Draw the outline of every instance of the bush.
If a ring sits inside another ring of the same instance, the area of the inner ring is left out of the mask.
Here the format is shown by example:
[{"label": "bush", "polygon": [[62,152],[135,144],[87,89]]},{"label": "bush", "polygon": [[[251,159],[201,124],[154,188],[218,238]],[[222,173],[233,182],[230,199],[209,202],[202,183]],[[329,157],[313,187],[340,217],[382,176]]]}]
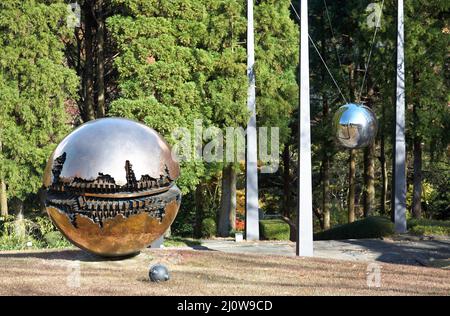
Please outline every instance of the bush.
[{"label": "bush", "polygon": [[429,220],[427,219],[412,219],[408,221],[408,229],[410,233],[415,235],[438,236],[450,236],[450,221]]},{"label": "bush", "polygon": [[72,246],[70,242],[66,240],[60,232],[56,230],[51,221],[48,217],[36,217],[32,219],[26,218],[19,220],[13,216],[8,216],[8,217],[0,219],[0,250],[18,250],[31,249],[54,248],[64,248]]},{"label": "bush", "polygon": [[325,231],[317,233],[313,236],[315,240],[332,240],[355,239],[374,238],[378,238],[390,236],[395,233],[394,224],[388,218],[384,217],[369,217],[364,219],[356,221],[352,223],[337,226]]},{"label": "bush", "polygon": [[6,217],[1,217],[0,222],[0,250],[14,250],[35,249],[42,248],[43,244],[38,240],[30,233],[37,226],[33,222],[27,219],[18,220],[13,216],[8,216]]},{"label": "bush", "polygon": [[191,192],[185,196],[183,196],[183,200],[181,204],[180,209],[174,221],[171,226],[171,234],[177,236],[186,237],[190,238],[194,237],[194,230],[196,219],[196,214],[195,205],[193,202],[193,197]]},{"label": "bush", "polygon": [[210,238],[216,235],[217,229],[215,221],[213,218],[207,218],[202,221],[202,237],[205,238]]},{"label": "bush", "polygon": [[44,240],[47,248],[65,248],[70,247],[73,245],[58,231],[52,231],[44,235]]},{"label": "bush", "polygon": [[41,241],[33,239],[34,238],[28,237],[22,237],[15,235],[7,235],[5,234],[0,236],[0,251],[7,250],[17,250],[36,249],[40,249],[45,248],[45,246]]},{"label": "bush", "polygon": [[197,240],[189,238],[175,237],[172,237],[164,239],[164,243],[163,243],[165,247],[190,247],[197,246],[201,245],[201,242]]},{"label": "bush", "polygon": [[268,220],[263,220],[259,221],[260,230],[261,238],[265,240],[289,240],[290,236],[290,229],[289,225],[284,221],[280,219],[272,219]]}]

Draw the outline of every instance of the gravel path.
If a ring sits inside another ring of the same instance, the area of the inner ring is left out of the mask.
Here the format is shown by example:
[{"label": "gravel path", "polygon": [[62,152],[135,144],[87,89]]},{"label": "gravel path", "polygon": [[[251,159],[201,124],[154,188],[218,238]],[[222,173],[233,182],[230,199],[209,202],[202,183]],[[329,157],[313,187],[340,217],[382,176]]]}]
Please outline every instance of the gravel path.
[{"label": "gravel path", "polygon": [[[331,241],[314,241],[314,256],[320,258],[369,262],[374,261],[410,265],[428,265],[433,263],[433,261],[446,259],[450,259],[450,240],[446,239],[438,240],[434,239],[424,240],[411,236],[406,236],[393,239],[373,239],[353,240]],[[214,240],[203,240],[201,247],[193,247],[199,249],[208,249],[231,253],[242,253],[272,255],[295,256],[295,243],[283,241],[245,242],[237,243],[229,239],[216,239]]]}]

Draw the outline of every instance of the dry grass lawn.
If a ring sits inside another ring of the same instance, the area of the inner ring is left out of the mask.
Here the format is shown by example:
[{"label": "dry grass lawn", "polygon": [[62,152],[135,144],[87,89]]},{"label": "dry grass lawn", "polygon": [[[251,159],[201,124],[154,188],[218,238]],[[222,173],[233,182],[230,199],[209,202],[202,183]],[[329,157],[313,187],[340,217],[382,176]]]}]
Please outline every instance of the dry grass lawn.
[{"label": "dry grass lawn", "polygon": [[[206,251],[174,250],[147,250],[134,258],[112,261],[101,261],[78,250],[69,250],[53,251],[0,252],[0,295],[7,295],[208,295],[390,295],[450,295],[450,271],[432,268],[386,264],[381,264],[381,288],[367,287],[367,263],[318,259],[294,258],[274,256],[257,256]],[[147,282],[148,266],[157,263],[164,263],[170,268],[171,281],[161,284]],[[78,261],[81,278],[77,278]]]}]

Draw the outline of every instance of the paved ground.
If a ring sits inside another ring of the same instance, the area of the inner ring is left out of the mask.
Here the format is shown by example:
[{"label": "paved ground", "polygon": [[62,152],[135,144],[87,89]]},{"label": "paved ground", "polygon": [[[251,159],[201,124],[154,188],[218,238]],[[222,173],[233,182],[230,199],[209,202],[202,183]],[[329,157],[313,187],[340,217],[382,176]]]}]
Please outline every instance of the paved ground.
[{"label": "paved ground", "polygon": [[[439,262],[443,260],[450,259],[450,240],[432,240],[420,240],[419,238],[410,236],[393,239],[376,239],[354,240],[332,241],[315,241],[314,244],[315,251],[314,256],[320,258],[359,261],[367,262],[374,261],[410,265],[432,265],[434,260]],[[261,242],[247,242],[237,243],[232,240],[222,239],[214,240],[203,240],[201,246],[194,246],[193,249],[207,249],[220,251],[230,253],[242,253],[289,256],[295,256],[295,243],[289,242],[273,242],[269,241]]]},{"label": "paved ground", "polygon": [[[129,259],[117,261],[104,261],[76,249],[66,250],[33,251],[21,252],[0,252],[0,295],[179,295],[183,296],[196,295],[249,295],[253,296],[272,295],[450,295],[450,270],[384,263],[374,266],[365,262],[311,258],[303,258],[249,254],[245,255],[214,251],[203,251],[164,249],[149,249],[137,256]],[[171,281],[161,284],[149,283],[147,275],[149,266],[156,263],[164,263],[171,272]]]}]

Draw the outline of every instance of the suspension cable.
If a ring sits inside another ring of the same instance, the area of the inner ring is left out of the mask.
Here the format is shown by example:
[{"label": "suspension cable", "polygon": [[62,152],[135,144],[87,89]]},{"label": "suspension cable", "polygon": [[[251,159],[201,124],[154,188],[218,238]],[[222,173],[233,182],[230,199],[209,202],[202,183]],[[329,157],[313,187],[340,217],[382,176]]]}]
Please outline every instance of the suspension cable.
[{"label": "suspension cable", "polygon": [[380,16],[375,18],[377,18],[373,37],[371,47],[367,61],[365,65],[365,70],[363,80],[361,86],[359,95],[356,102],[360,102],[361,100],[362,95],[365,83],[367,76],[369,66],[371,59],[372,53],[374,49],[376,37],[381,24],[381,20],[383,13],[384,4],[385,0],[382,1]]},{"label": "suspension cable", "polygon": [[[336,38],[335,35],[334,29],[332,25],[330,16],[326,0],[323,0],[329,25],[331,32],[333,40],[334,39]],[[342,72],[342,65],[340,57],[338,51],[337,46],[335,46],[335,48],[336,54],[340,69]]]},{"label": "suspension cable", "polygon": [[[326,63],[316,45],[309,34],[308,33],[308,37],[314,48],[321,60],[329,74],[331,78],[338,90],[343,99],[344,99],[345,103],[348,103],[347,100],[334,77]],[[291,1],[290,4],[297,17],[299,21],[301,20],[299,15],[292,3]]]}]

